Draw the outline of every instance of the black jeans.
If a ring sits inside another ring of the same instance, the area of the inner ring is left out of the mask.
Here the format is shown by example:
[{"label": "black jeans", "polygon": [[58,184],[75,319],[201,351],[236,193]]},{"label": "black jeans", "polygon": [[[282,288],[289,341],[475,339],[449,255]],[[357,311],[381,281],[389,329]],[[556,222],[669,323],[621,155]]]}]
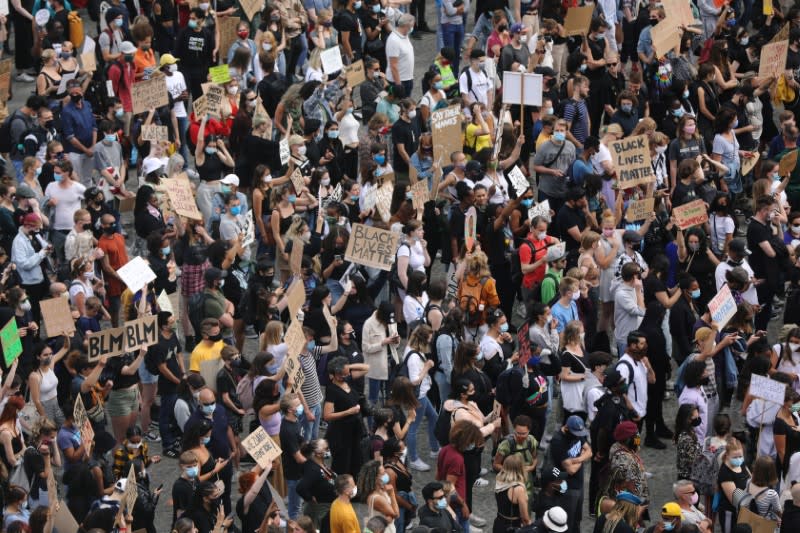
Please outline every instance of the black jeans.
[{"label": "black jeans", "polygon": [[664,379],[664,374],[662,373],[660,379],[657,374],[656,383],[652,384],[648,384],[647,414],[645,418],[647,437],[656,437],[656,431],[660,428],[664,428],[666,425],[663,418],[663,404],[664,394],[666,390],[666,383]]}]

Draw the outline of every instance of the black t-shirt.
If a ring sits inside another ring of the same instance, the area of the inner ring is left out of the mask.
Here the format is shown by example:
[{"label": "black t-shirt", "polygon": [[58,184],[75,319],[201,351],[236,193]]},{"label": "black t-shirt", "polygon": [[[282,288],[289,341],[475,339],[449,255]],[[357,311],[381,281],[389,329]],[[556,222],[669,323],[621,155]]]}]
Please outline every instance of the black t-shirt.
[{"label": "black t-shirt", "polygon": [[[158,343],[149,347],[145,356],[146,360],[152,363],[149,365],[155,368],[162,363],[166,363],[167,369],[176,377],[181,378],[181,370],[178,361],[178,355],[181,351],[181,347],[176,334],[173,333],[169,340],[160,334]],[[160,395],[177,393],[177,387],[179,386],[159,373],[157,390]]]},{"label": "black t-shirt", "polygon": [[217,372],[216,381],[217,393],[220,403],[222,403],[222,395],[227,392],[231,400],[234,404],[241,408],[242,407],[236,392],[236,388],[239,378],[236,367],[230,371],[224,367]]},{"label": "black t-shirt", "polygon": [[787,54],[786,67],[787,70],[795,70],[800,68],[800,51],[796,52],[790,47]]},{"label": "black t-shirt", "polygon": [[[340,342],[338,349],[338,355],[342,355],[348,359],[348,364],[360,364],[365,362],[364,355],[360,352],[358,344],[351,341],[350,345],[345,345]],[[365,383],[365,377],[350,380],[351,386],[352,387],[363,394]],[[360,331],[360,327],[359,329],[355,331]]]},{"label": "black t-shirt", "polygon": [[[725,482],[734,482],[736,488],[737,488],[745,491],[749,477],[747,471],[743,468],[741,472],[738,473],[731,470],[724,462],[720,467],[718,475],[718,488],[722,493],[722,484]],[[724,494],[720,499],[720,510],[734,512],[735,510]]]},{"label": "black t-shirt", "polygon": [[643,281],[644,300],[646,305],[656,299],[656,293],[661,292],[667,292],[667,288],[663,282],[656,275],[648,275]]},{"label": "black t-shirt", "polygon": [[184,514],[193,520],[197,533],[211,533],[214,529],[216,521],[216,510],[209,512],[197,504]]},{"label": "black t-shirt", "polygon": [[241,498],[236,504],[236,512],[242,523],[242,531],[257,531],[269,509],[272,499],[271,491],[266,483],[265,483],[250,505],[246,514],[244,512],[244,498]]},{"label": "black t-shirt", "polygon": [[573,208],[566,204],[560,208],[556,217],[556,226],[558,229],[560,239],[565,242],[567,251],[578,250],[580,246],[580,242],[575,240],[567,231],[571,228],[577,226],[581,234],[586,226],[586,221],[583,212],[579,209]]},{"label": "black t-shirt", "polygon": [[697,198],[695,190],[695,186],[693,183],[685,184],[682,181],[678,180],[672,196],[672,203],[674,207],[679,206],[692,201]]},{"label": "black t-shirt", "polygon": [[193,498],[195,487],[194,483],[192,481],[179,477],[174,483],[172,488],[173,510],[173,524],[179,517],[177,514],[179,509],[181,511],[181,515],[186,512]]},{"label": "black t-shirt", "polygon": [[762,249],[760,243],[770,240],[771,235],[770,228],[766,225],[759,222],[756,218],[752,218],[747,230],[747,245],[751,253],[748,261],[756,277],[762,279],[767,277],[767,266],[770,259]]},{"label": "black t-shirt", "polygon": [[302,476],[302,465],[297,463],[294,457],[303,442],[303,438],[301,432],[301,425],[299,421],[290,421],[285,418],[281,421],[280,432],[280,439],[282,451],[282,458],[284,475],[287,480],[299,480]]},{"label": "black t-shirt", "polygon": [[463,242],[464,236],[465,213],[462,210],[460,204],[458,203],[452,206],[450,216],[450,233],[451,237],[456,237],[459,245]]},{"label": "black t-shirt", "polygon": [[391,129],[394,152],[393,166],[395,171],[405,173],[409,171],[409,167],[405,160],[401,157],[396,147],[399,145],[403,145],[407,154],[410,158],[417,149],[419,133],[412,123],[407,122],[402,119],[398,119]]},{"label": "black t-shirt", "polygon": [[351,49],[357,59],[361,56],[361,33],[359,19],[356,14],[346,10],[343,10],[338,12],[334,18],[334,26],[339,32],[339,39],[341,44],[343,41],[343,36],[340,32],[349,32],[348,38]]},{"label": "black t-shirt", "polygon": [[112,390],[120,390],[129,388],[139,382],[139,373],[134,371],[133,375],[125,375],[121,372],[124,366],[132,364],[138,355],[138,351],[136,354],[124,354],[117,357],[113,357],[108,360],[105,372],[109,374],[113,382]]},{"label": "black t-shirt", "polygon": [[[555,466],[560,469],[564,460],[578,458],[581,454],[583,445],[586,441],[586,437],[576,437],[570,434],[566,434],[562,431],[558,431],[553,436],[551,441],[550,450],[551,457]],[[582,490],[583,486],[583,466],[573,475],[569,475],[567,479],[569,489]]]}]

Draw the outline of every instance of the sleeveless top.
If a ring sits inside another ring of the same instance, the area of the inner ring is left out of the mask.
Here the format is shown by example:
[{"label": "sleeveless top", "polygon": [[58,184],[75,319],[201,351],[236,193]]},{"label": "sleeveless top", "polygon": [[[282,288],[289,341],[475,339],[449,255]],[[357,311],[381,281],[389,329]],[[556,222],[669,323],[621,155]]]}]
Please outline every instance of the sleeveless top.
[{"label": "sleeveless top", "polygon": [[509,497],[509,490],[521,484],[515,484],[510,487],[495,493],[497,513],[497,519],[495,520],[501,521],[508,527],[513,527],[517,528],[521,527],[521,516],[519,510],[519,505],[512,502]]},{"label": "sleeveless top", "polygon": [[291,225],[292,219],[294,212],[288,216],[284,217],[280,216],[280,211],[277,207],[272,211],[277,211],[280,218],[279,227],[280,235],[285,235],[288,231]]},{"label": "sleeveless top", "polygon": [[197,167],[197,170],[201,181],[208,182],[220,180],[223,168],[223,165],[216,153],[214,154],[205,154],[205,156],[203,164]]},{"label": "sleeveless top", "polygon": [[[23,446],[21,434],[14,436],[11,430],[4,428],[3,431],[7,431],[11,434],[11,438],[12,452],[16,455],[22,450]],[[9,464],[5,453],[0,455],[9,472],[14,465]]]},{"label": "sleeveless top", "polygon": [[42,379],[40,387],[40,398],[42,402],[51,400],[57,397],[57,393],[58,379],[53,370],[49,369],[46,373],[39,370]]},{"label": "sleeveless top", "polygon": [[399,492],[411,492],[412,488],[412,479],[410,473],[405,472],[399,468],[396,464],[392,463],[388,463],[383,466],[392,470],[396,473],[396,490]]},{"label": "sleeveless top", "polygon": [[279,410],[277,412],[270,416],[266,420],[262,420],[259,416],[259,420],[261,425],[267,433],[267,434],[271,436],[280,434],[280,427],[282,418]]}]

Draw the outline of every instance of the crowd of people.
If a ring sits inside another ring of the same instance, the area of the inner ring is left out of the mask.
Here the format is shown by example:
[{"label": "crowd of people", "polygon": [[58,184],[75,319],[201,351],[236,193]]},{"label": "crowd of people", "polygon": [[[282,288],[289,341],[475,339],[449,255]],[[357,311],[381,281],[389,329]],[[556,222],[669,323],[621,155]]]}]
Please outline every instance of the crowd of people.
[{"label": "crowd of people", "polygon": [[[232,1],[11,1],[10,15],[0,15],[0,38],[14,54],[5,97],[0,135],[0,324],[5,356],[0,365],[0,477],[4,533],[51,533],[64,505],[85,532],[155,531],[161,491],[172,496],[172,533],[275,532],[581,532],[591,520],[595,533],[747,531],[761,519],[782,532],[800,529],[800,168],[796,164],[800,131],[800,7],[784,0],[689,2],[695,24],[686,24],[657,0],[612,2],[492,0],[267,0],[261,7]],[[156,340],[118,356],[89,342],[109,329],[155,316]],[[351,254],[358,224],[395,234],[389,271]],[[542,105],[507,105],[501,83],[506,71],[538,75]],[[632,187],[618,142],[635,137],[651,160]],[[772,40],[789,45],[781,75],[759,76],[761,51]],[[282,451],[273,461],[259,465],[242,441],[262,429]],[[438,111],[454,106],[461,112],[458,149],[436,132]],[[143,258],[155,278],[132,291],[121,267]],[[673,479],[652,475],[641,454],[644,445],[665,464],[677,461]],[[175,463],[180,474],[165,486],[151,487],[152,472],[161,461]],[[588,28],[566,31],[569,9],[595,6]],[[143,107],[137,85],[162,80],[167,94]],[[73,316],[54,332],[51,300],[65,299]],[[679,35],[674,50],[661,51],[655,34],[666,26]],[[190,187],[196,206],[176,205],[175,187]],[[694,202],[701,215],[687,224],[675,209]],[[421,65],[422,47],[435,42],[432,64]],[[338,50],[343,67],[331,72],[330,49]],[[654,500],[652,486],[673,496]]]}]

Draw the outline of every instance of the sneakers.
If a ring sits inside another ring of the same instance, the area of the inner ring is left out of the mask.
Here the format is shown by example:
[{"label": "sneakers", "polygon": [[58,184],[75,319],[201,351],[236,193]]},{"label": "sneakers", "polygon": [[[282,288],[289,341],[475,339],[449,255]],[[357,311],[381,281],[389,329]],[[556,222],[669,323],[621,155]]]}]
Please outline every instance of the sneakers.
[{"label": "sneakers", "polygon": [[485,468],[481,468],[479,476],[482,477],[487,475],[488,474],[488,470]]},{"label": "sneakers", "polygon": [[[479,527],[484,527],[486,524],[486,520],[482,518],[475,514],[471,514],[469,520],[469,521],[472,526]],[[471,531],[473,531],[472,528]]]},{"label": "sneakers", "polygon": [[666,444],[665,444],[655,436],[647,436],[644,441],[644,445],[647,447],[660,450],[663,450],[667,448]]},{"label": "sneakers", "polygon": [[245,332],[245,337],[249,339],[255,339],[259,337],[258,333],[257,333],[252,325],[246,327]]},{"label": "sneakers", "polygon": [[409,466],[413,469],[422,472],[426,472],[430,470],[430,466],[419,458],[410,462]]},{"label": "sneakers", "polygon": [[171,458],[179,458],[179,457],[181,453],[180,449],[176,448],[170,448],[165,451],[164,451],[163,455],[164,455]]},{"label": "sneakers", "polygon": [[437,451],[433,451],[429,452],[429,454],[430,458],[434,459],[438,459],[439,451],[440,450],[435,450]]},{"label": "sneakers", "polygon": [[488,486],[489,482],[485,479],[481,478],[478,478],[474,483],[474,487],[478,488]]},{"label": "sneakers", "polygon": [[159,435],[152,431],[148,431],[148,432],[144,434],[144,438],[150,442],[159,442],[161,441],[161,437]]},{"label": "sneakers", "polygon": [[16,74],[15,81],[22,83],[31,83],[35,81],[35,78],[23,72]]}]

